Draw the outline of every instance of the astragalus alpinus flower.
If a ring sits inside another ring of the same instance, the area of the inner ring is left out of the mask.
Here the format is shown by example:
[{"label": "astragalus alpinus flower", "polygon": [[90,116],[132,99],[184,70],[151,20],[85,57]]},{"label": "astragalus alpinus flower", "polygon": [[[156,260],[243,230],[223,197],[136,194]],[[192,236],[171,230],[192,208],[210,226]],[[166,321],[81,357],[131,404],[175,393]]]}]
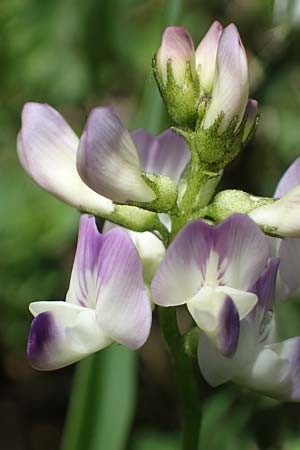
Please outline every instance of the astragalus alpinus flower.
[{"label": "astragalus alpinus flower", "polygon": [[34,367],[43,370],[50,370],[60,368],[79,360],[88,355],[108,346],[115,341],[134,349],[141,347],[148,337],[151,325],[151,308],[144,286],[141,261],[133,244],[126,231],[119,227],[112,230],[102,235],[98,232],[94,217],[83,214],[81,219],[76,253],[69,288],[66,297],[66,301],[41,301],[31,303],[29,309],[35,317],[32,323],[28,343],[28,356],[31,363]]},{"label": "astragalus alpinus flower", "polygon": [[199,328],[203,330],[215,344],[221,353],[228,356],[234,354],[238,343],[239,335],[239,323],[252,309],[257,301],[257,296],[248,290],[258,278],[266,265],[269,254],[268,238],[257,228],[254,222],[245,215],[235,214],[217,226],[211,226],[199,220],[186,225],[178,234],[168,249],[165,256],[154,277],[151,288],[154,301],[159,305],[167,307],[186,304],[189,311]]},{"label": "astragalus alpinus flower", "polygon": [[273,311],[274,307],[275,281],[279,262],[278,258],[272,258],[269,262],[268,266],[251,290],[258,298],[257,306],[242,320],[240,330],[240,337],[236,353],[231,358],[227,358],[217,351],[207,338],[204,333],[200,334],[198,353],[198,360],[201,371],[208,383],[214,387],[231,380],[237,383],[264,394],[281,400],[300,401],[300,337],[295,337],[278,343],[276,336]]}]

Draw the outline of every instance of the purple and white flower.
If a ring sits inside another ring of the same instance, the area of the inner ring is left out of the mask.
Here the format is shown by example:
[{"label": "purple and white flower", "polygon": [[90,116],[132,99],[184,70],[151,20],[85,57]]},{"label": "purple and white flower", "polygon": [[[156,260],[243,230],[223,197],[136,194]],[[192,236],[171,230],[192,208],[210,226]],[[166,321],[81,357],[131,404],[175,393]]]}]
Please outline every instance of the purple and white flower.
[{"label": "purple and white flower", "polygon": [[175,306],[185,304],[197,324],[210,338],[221,352],[227,356],[233,354],[237,347],[239,332],[239,321],[244,318],[255,305],[257,301],[257,295],[248,291],[253,284],[258,279],[266,264],[269,256],[269,246],[268,239],[246,215],[234,214],[218,226],[212,226],[200,220],[189,223],[178,234],[168,249],[165,256],[154,277],[151,287],[154,302],[162,306]]},{"label": "purple and white flower", "polygon": [[77,361],[90,354],[106,347],[115,341],[132,349],[137,349],[145,343],[149,334],[151,325],[151,309],[149,300],[144,287],[141,261],[135,248],[126,231],[119,227],[104,234],[99,233],[93,216],[83,215],[81,218],[77,248],[69,288],[66,297],[66,301],[42,301],[31,303],[29,308],[34,317],[31,327],[28,343],[28,356],[31,363],[34,367],[43,370],[50,370],[63,367]]},{"label": "purple and white flower", "polygon": [[300,401],[300,337],[296,337],[277,343],[275,329],[275,322],[273,314],[276,276],[279,260],[275,257],[270,259],[268,266],[251,290],[258,298],[257,306],[240,322],[240,336],[236,353],[230,358],[222,355],[209,340],[204,333],[200,333],[198,352],[198,359],[201,372],[208,383],[214,387],[222,384],[230,380],[251,389],[280,400]]},{"label": "purple and white flower", "polygon": [[[131,134],[132,139],[136,147],[139,157],[141,165],[143,171],[150,173],[155,173],[172,178],[178,185],[182,174],[190,158],[190,153],[186,141],[180,136],[172,130],[168,130],[157,137],[142,129],[138,129]],[[165,253],[165,247],[160,239],[150,232],[136,232],[127,230],[137,249],[143,264],[145,283],[150,284],[157,268]],[[168,228],[170,227],[170,217],[166,214],[159,214],[160,221]],[[104,231],[111,229],[113,225],[107,220],[104,225]],[[180,186],[178,186],[179,194],[180,196]]]}]

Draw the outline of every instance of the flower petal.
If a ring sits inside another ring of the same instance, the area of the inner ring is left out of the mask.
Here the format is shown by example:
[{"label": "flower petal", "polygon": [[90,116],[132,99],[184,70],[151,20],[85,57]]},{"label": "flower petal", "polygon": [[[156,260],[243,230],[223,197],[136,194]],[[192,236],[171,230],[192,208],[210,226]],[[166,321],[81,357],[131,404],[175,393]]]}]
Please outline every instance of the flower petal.
[{"label": "flower petal", "polygon": [[215,248],[215,252],[219,255],[221,272],[220,273],[220,284],[241,290],[248,290],[258,278],[265,267],[269,256],[269,244],[268,239],[264,233],[260,231],[253,221],[246,215],[240,214],[234,214],[227,219],[215,228],[216,239]]},{"label": "flower petal", "polygon": [[278,250],[278,255],[280,259],[279,272],[280,283],[282,288],[281,292],[283,299],[287,297],[295,291],[295,290],[300,288],[299,264],[300,258],[300,239],[290,238],[286,238],[281,240]]},{"label": "flower petal", "polygon": [[29,359],[33,367],[42,370],[52,370],[64,367],[77,361],[94,352],[104,348],[112,343],[112,339],[106,335],[97,323],[94,310],[77,306],[63,302],[38,302],[30,304],[30,310],[35,317],[32,323],[29,336],[27,350]]},{"label": "flower petal", "polygon": [[159,136],[157,137],[142,129],[138,129],[132,133],[132,138],[136,146],[140,160],[142,169],[146,172],[160,174],[171,178],[178,183],[184,169],[190,158],[190,153],[186,142],[182,137],[172,130],[167,130]]},{"label": "flower petal", "polygon": [[154,302],[163,306],[174,306],[186,303],[190,299],[196,294],[202,285],[204,279],[206,262],[210,254],[212,245],[212,227],[201,221],[194,221],[183,228],[177,235],[167,250],[166,254],[155,275],[151,287]]},{"label": "flower petal", "polygon": [[238,312],[240,320],[241,320],[253,309],[257,302],[257,296],[253,293],[240,290],[236,289],[226,286],[221,286],[216,288],[217,291],[226,295],[231,298]]},{"label": "flower petal", "polygon": [[244,114],[248,99],[249,91],[248,70],[246,54],[237,29],[234,24],[231,24],[224,29],[220,39],[217,53],[216,72],[212,95],[212,99],[204,118],[203,125],[205,129],[209,128],[223,111],[224,117],[220,126],[221,133],[226,129],[233,117],[237,116],[240,122]]},{"label": "flower petal", "polygon": [[216,68],[216,58],[219,42],[223,29],[222,25],[218,21],[214,21],[213,23],[204,37],[200,42],[196,50],[195,54],[196,64],[196,68],[199,74],[200,82],[201,87],[207,92],[209,93],[212,91]]},{"label": "flower petal", "polygon": [[[258,278],[265,266],[269,255],[269,247],[267,238],[246,215],[234,214],[218,226],[211,226],[199,220],[189,223],[178,234],[168,249],[165,256],[156,273],[151,286],[154,301],[158,304],[164,306],[172,306],[184,304],[198,292],[204,281],[209,284],[226,286],[245,291],[249,289]],[[249,298],[254,296],[250,294]]]},{"label": "flower petal", "polygon": [[217,348],[205,334],[201,333],[199,338],[198,355],[198,361],[201,372],[206,381],[213,387],[221,385],[243,373],[246,372],[251,364],[253,356],[253,337],[251,328],[245,320],[240,323],[240,336],[237,349],[235,353],[232,357],[227,357],[221,354]]},{"label": "flower petal", "polygon": [[[136,247],[140,257],[142,261],[144,278],[146,283],[150,284],[156,271],[156,270],[164,255],[166,250],[161,240],[152,233],[150,232],[135,232],[131,230],[127,230],[129,235]],[[108,221],[105,221],[103,228],[103,232],[106,232],[116,226]]]},{"label": "flower petal", "polygon": [[276,387],[276,391],[274,393],[275,398],[292,401],[300,401],[300,337],[295,337],[284,341],[280,343],[271,345],[270,348],[278,354],[282,360],[286,359],[289,364],[288,374],[284,384],[280,386]]},{"label": "flower petal", "polygon": [[256,317],[260,321],[264,320],[265,316],[269,311],[273,309],[275,298],[276,279],[280,260],[275,257],[271,257],[265,270],[250,290],[257,296],[258,300],[256,308],[251,311],[252,318]]},{"label": "flower petal", "polygon": [[148,337],[150,331],[152,315],[149,301],[144,286],[141,262],[135,247],[126,231],[118,227],[108,232],[103,235],[103,243],[101,249],[101,257],[104,263],[100,266],[99,271],[100,286],[96,311],[97,321],[102,329],[115,340],[133,349],[137,349],[143,345]]},{"label": "flower petal", "polygon": [[277,399],[291,401],[300,401],[300,337],[295,337],[282,342],[269,345],[264,347],[258,355],[253,365],[246,378],[238,381],[255,390]]},{"label": "flower petal", "polygon": [[100,194],[117,202],[125,202],[129,200],[140,202],[152,202],[156,197],[154,193],[142,178],[139,160],[134,144],[129,133],[125,128],[119,117],[112,108],[106,107],[99,107],[92,110],[89,116],[82,136],[80,140],[77,159],[77,167],[80,175],[87,185]]},{"label": "flower petal", "polygon": [[54,196],[79,209],[95,211],[100,214],[107,214],[115,210],[111,201],[97,194],[86,186],[82,181],[76,169],[76,154],[79,141],[76,135],[58,112],[46,104],[32,103],[26,103],[22,112],[22,126],[18,138],[18,154],[22,165],[26,171],[34,180],[39,185]]},{"label": "flower petal", "polygon": [[300,222],[299,218],[300,214],[300,185],[295,187],[290,191],[278,200],[271,204],[259,207],[251,211],[249,215],[259,226],[271,228],[273,234],[284,237],[300,237]]},{"label": "flower petal", "polygon": [[66,297],[66,301],[81,306],[95,309],[99,287],[98,272],[100,261],[100,255],[103,239],[96,226],[95,217],[88,215],[81,215],[80,222],[77,247],[73,266],[69,288]]},{"label": "flower petal", "polygon": [[230,297],[226,297],[220,312],[218,319],[218,325],[219,331],[217,337],[217,348],[223,355],[227,357],[231,357],[236,351],[238,343],[240,327],[240,321],[239,314],[236,307],[234,303]]},{"label": "flower petal", "polygon": [[290,166],[286,171],[280,180],[278,184],[275,192],[274,195],[275,198],[280,198],[287,194],[290,191],[295,187],[300,185],[300,158],[297,158]]}]

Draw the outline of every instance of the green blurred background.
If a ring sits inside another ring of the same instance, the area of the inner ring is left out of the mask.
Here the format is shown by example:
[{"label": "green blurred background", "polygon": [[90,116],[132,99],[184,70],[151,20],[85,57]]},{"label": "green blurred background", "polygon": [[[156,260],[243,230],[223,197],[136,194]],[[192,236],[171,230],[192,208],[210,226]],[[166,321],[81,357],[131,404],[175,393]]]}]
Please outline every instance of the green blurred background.
[{"label": "green blurred background", "polygon": [[[50,373],[38,373],[30,368],[25,356],[26,340],[31,318],[27,308],[30,300],[63,299],[67,289],[74,251],[79,216],[77,212],[47,195],[28,178],[18,163],[15,145],[22,105],[27,101],[47,102],[59,110],[80,135],[88,112],[94,105],[113,104],[130,128],[141,127],[164,130],[169,124],[153,88],[151,59],[160,42],[166,5],[165,0],[0,0],[0,101],[0,234],[0,409],[1,413],[0,450],[55,450],[59,448],[73,374],[73,367]],[[300,153],[300,0],[237,0],[219,1],[183,0],[178,23],[188,28],[197,44],[215,18],[225,25],[232,21],[237,24],[249,56],[251,76],[251,95],[259,101],[262,118],[257,134],[240,157],[228,168],[222,187],[240,187],[256,194],[271,195],[281,174]],[[280,403],[255,395],[231,385],[211,391],[198,376],[206,395],[201,450],[300,450],[300,406]],[[130,399],[134,406],[128,417],[128,429],[116,444],[111,444],[108,436],[99,450],[178,450],[179,414],[172,370],[165,347],[155,322],[150,340],[141,351],[138,374],[139,390]],[[283,338],[300,334],[300,303],[293,299],[279,309],[279,329]],[[132,364],[126,373],[127,381],[121,376],[116,382],[126,390],[136,375],[136,365]],[[111,426],[118,428],[118,418],[110,404],[108,420]],[[103,391],[99,398],[104,399],[107,389],[102,376]]]}]

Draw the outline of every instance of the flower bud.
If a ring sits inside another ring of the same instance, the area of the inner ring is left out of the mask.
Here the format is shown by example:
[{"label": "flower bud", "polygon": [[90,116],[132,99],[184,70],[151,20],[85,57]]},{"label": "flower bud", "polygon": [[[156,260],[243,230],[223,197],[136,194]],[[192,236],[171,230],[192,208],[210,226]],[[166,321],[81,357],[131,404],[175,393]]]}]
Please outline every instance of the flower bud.
[{"label": "flower bud", "polygon": [[213,22],[213,23],[204,37],[200,42],[197,48],[195,53],[196,69],[199,75],[201,89],[206,93],[210,93],[212,92],[215,75],[216,67],[216,59],[219,42],[223,29],[222,25],[217,21]]},{"label": "flower bud", "polygon": [[163,35],[161,45],[153,61],[153,71],[159,88],[170,115],[175,122],[179,125],[193,128],[197,119],[197,110],[199,98],[199,82],[195,67],[195,56],[194,45],[191,37],[186,29],[182,27],[171,26],[166,29]]},{"label": "flower bud", "polygon": [[166,85],[168,80],[168,63],[171,62],[171,67],[175,82],[179,86],[183,86],[185,80],[187,65],[189,63],[191,67],[191,71],[195,74],[195,62],[194,45],[191,37],[187,30],[182,27],[170,26],[165,31],[163,35],[161,45],[156,56],[156,64],[164,85]]},{"label": "flower bud", "polygon": [[231,24],[225,28],[220,38],[217,54],[216,63],[216,73],[214,82],[211,102],[205,114],[203,121],[204,130],[208,128],[223,114],[219,129],[220,133],[224,132],[234,117],[238,118],[236,126],[240,123],[244,115],[248,99],[249,89],[248,72],[247,57],[237,29],[234,24]]}]

